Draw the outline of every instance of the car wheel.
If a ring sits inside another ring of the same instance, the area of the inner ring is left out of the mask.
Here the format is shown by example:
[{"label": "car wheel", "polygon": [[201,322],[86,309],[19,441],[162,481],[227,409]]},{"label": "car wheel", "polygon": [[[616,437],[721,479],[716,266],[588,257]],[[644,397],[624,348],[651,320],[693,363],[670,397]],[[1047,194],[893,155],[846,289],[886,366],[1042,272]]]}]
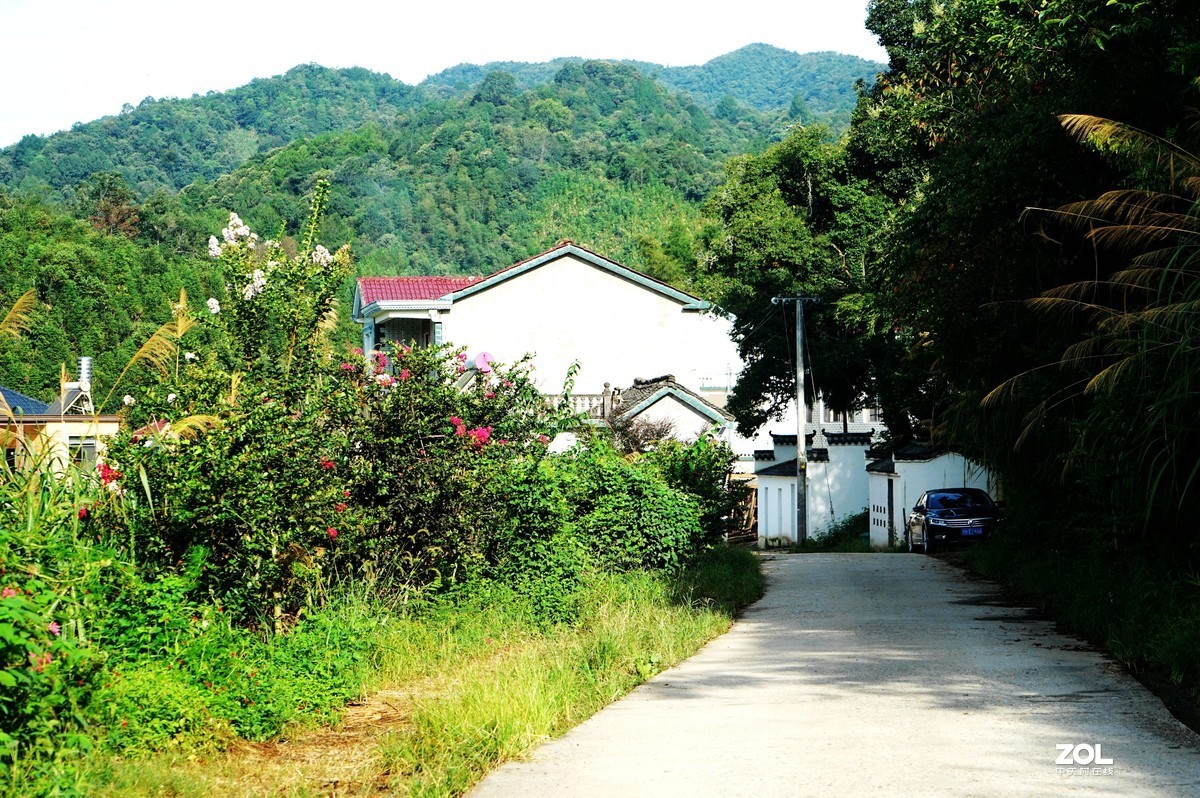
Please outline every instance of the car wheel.
[{"label": "car wheel", "polygon": [[928,529],[924,528],[924,553],[928,555],[933,554],[934,548],[932,539]]},{"label": "car wheel", "polygon": [[914,543],[913,536],[911,528],[907,536],[907,547],[909,553],[916,553],[921,549]]}]

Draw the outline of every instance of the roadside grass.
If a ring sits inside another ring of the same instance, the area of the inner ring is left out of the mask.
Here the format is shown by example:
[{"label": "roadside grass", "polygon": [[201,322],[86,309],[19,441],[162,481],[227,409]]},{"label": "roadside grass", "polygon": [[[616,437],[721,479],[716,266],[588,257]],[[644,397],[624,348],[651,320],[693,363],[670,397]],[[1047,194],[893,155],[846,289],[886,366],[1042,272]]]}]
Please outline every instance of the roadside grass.
[{"label": "roadside grass", "polygon": [[460,795],[491,769],[564,732],[657,673],[687,657],[729,628],[734,612],[762,595],[758,558],[750,551],[721,547],[705,554],[693,568],[672,579],[644,572],[595,575],[586,586],[575,623],[550,625],[538,621],[525,602],[509,590],[492,585],[439,605],[401,613],[396,606],[376,603],[363,591],[327,611],[369,614],[375,624],[369,630],[370,666],[359,673],[362,697],[382,690],[398,697],[399,710],[390,714],[380,706],[367,708],[385,718],[357,727],[352,708],[330,730],[295,722],[282,732],[288,743],[235,744],[229,751],[189,752],[185,749],[144,757],[92,756],[87,774],[97,796],[314,795],[364,795],[382,792],[426,796]]}]

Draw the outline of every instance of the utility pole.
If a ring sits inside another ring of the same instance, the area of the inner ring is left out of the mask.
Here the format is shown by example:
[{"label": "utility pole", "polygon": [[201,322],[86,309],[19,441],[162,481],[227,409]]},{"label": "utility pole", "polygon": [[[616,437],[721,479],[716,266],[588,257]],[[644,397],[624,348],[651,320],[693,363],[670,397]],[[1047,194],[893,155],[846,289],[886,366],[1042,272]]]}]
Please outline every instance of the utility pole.
[{"label": "utility pole", "polygon": [[794,302],[796,306],[795,332],[797,409],[797,486],[796,495],[797,525],[796,544],[802,544],[808,539],[807,508],[807,459],[805,430],[806,416],[805,375],[807,360],[804,331],[804,303],[816,303],[819,299],[811,297],[772,297],[771,304]]}]

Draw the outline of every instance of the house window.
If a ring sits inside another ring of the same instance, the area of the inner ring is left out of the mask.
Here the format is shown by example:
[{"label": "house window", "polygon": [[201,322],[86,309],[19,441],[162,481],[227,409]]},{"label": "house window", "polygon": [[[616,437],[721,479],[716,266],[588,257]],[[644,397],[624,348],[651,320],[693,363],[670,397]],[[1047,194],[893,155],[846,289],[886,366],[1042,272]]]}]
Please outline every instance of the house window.
[{"label": "house window", "polygon": [[845,418],[845,413],[841,411],[837,411],[826,405],[824,413],[824,421],[828,423],[842,423]]},{"label": "house window", "polygon": [[70,455],[73,464],[85,470],[94,469],[97,457],[96,444],[95,439],[90,438],[70,437],[69,442]]},{"label": "house window", "polygon": [[814,418],[814,409],[812,405],[808,405],[806,408],[806,423],[812,423]]},{"label": "house window", "polygon": [[882,421],[882,411],[880,407],[876,406],[864,408],[862,416],[865,423],[877,423]]}]

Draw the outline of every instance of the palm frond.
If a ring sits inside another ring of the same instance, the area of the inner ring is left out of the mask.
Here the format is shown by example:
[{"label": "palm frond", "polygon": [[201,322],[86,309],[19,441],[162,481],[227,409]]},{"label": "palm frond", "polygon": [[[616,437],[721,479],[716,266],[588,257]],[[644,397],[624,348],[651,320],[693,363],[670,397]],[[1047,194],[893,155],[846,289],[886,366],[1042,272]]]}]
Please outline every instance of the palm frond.
[{"label": "palm frond", "polygon": [[222,422],[217,416],[205,414],[193,414],[180,419],[170,424],[169,429],[171,434],[187,440],[194,440],[210,430],[220,427]]},{"label": "palm frond", "polygon": [[1047,314],[1060,313],[1067,311],[1083,312],[1103,317],[1114,315],[1118,315],[1118,311],[1098,304],[1060,297],[1046,296],[1041,296],[1026,300],[1025,304],[1033,310]]},{"label": "palm frond", "polygon": [[32,320],[32,315],[38,304],[36,293],[35,289],[29,289],[16,300],[0,322],[0,335],[16,338],[28,330]]},{"label": "palm frond", "polygon": [[1172,174],[1187,178],[1200,173],[1200,159],[1169,140],[1132,126],[1106,118],[1083,114],[1065,114],[1059,116],[1060,122],[1066,131],[1076,139],[1101,151],[1115,152],[1142,158],[1152,158],[1161,162],[1165,159]]},{"label": "palm frond", "polygon": [[100,406],[105,407],[131,368],[139,364],[145,364],[166,375],[170,373],[170,369],[177,352],[176,338],[177,320],[173,320],[160,326],[133,355],[123,368]]}]

